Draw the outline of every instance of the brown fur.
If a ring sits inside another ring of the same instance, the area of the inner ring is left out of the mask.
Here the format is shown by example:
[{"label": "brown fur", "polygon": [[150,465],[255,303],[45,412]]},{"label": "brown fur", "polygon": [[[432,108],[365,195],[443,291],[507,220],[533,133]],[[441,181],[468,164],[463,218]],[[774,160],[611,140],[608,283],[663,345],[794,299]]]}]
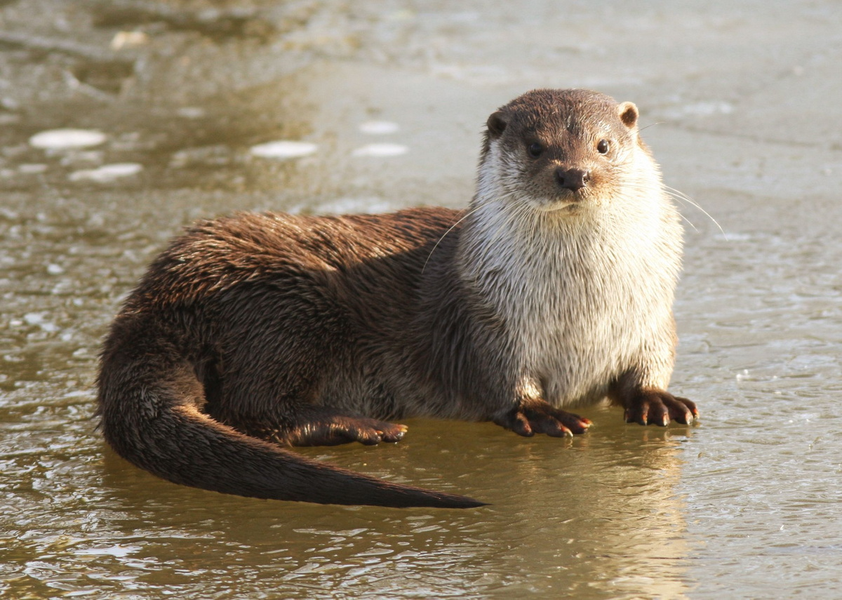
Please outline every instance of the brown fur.
[{"label": "brown fur", "polygon": [[[591,423],[559,407],[609,396],[626,407],[628,420],[666,424],[670,417],[687,423],[695,417],[695,406],[664,391],[672,366],[675,336],[670,307],[680,255],[681,236],[674,210],[660,188],[657,170],[636,132],[637,109],[592,92],[542,90],[523,95],[491,116],[483,145],[477,194],[468,212],[422,207],[385,215],[309,217],[280,214],[243,214],[197,223],[156,259],[115,320],[104,346],[99,382],[99,409],[106,441],[131,462],[173,482],[248,496],[329,503],[467,507],[482,504],[468,498],[395,485],[316,463],[282,449],[287,445],[399,441],[406,428],[380,421],[415,416],[492,420],[523,435],[583,433]],[[628,177],[652,163],[646,190]],[[642,238],[651,245],[642,257],[622,257],[640,246]],[[611,139],[611,151],[603,156],[593,146],[602,138]],[[530,156],[528,146],[541,143],[540,157]],[[634,204],[623,218],[623,202]],[[570,186],[571,171],[582,181]]]}]

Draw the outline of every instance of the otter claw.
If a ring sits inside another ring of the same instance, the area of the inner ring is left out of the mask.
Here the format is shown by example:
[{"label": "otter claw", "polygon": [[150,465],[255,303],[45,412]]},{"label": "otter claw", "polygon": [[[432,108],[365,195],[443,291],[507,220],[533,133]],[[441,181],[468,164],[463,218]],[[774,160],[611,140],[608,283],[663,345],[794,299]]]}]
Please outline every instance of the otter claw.
[{"label": "otter claw", "polygon": [[665,427],[673,420],[682,424],[689,424],[698,418],[698,410],[693,402],[685,398],[674,396],[664,390],[650,389],[638,391],[628,403],[625,413],[625,419],[627,423],[635,422],[642,425],[646,425],[650,423]]}]

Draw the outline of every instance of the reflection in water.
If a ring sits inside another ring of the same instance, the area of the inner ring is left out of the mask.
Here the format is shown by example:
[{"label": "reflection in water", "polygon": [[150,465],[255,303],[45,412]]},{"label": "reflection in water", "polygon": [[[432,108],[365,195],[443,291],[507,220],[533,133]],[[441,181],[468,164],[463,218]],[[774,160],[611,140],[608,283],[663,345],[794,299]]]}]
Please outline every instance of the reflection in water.
[{"label": "reflection in water", "polygon": [[[28,533],[10,541],[5,568],[18,570],[22,577],[14,589],[33,593],[50,588],[78,592],[93,590],[110,594],[129,589],[149,597],[164,593],[209,598],[236,583],[237,597],[269,591],[284,598],[384,597],[519,597],[535,593],[541,597],[570,593],[583,598],[639,597],[642,589],[656,597],[683,597],[686,545],[683,539],[684,526],[673,486],[678,475],[676,444],[664,430],[655,435],[638,429],[623,436],[623,427],[606,427],[606,432],[567,442],[547,439],[520,440],[492,425],[421,421],[410,422],[412,435],[406,445],[378,448],[347,447],[309,450],[336,463],[380,474],[399,473],[417,483],[467,491],[493,503],[477,511],[450,511],[331,507],[252,500],[215,494],[168,484],[128,465],[107,450],[94,443],[81,454],[49,460],[40,479],[73,479],[43,494],[44,480],[14,491],[13,498],[31,505],[52,504],[53,519],[29,523]],[[601,410],[597,421],[617,420],[617,410]],[[75,522],[76,537],[57,534]]]}]

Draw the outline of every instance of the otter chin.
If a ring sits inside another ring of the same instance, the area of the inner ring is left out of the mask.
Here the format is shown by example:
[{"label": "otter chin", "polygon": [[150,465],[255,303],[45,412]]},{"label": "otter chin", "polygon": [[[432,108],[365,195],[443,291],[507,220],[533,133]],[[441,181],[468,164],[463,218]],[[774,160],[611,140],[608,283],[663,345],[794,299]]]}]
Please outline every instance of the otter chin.
[{"label": "otter chin", "polygon": [[587,200],[571,194],[562,197],[539,200],[534,200],[535,210],[547,212],[553,212],[563,210],[570,212],[582,208],[583,204],[587,204]]},{"label": "otter chin", "polygon": [[323,503],[466,508],[483,504],[468,497],[387,482],[306,459],[288,448],[297,445],[399,442],[407,428],[389,421],[415,416],[494,422],[520,435],[566,436],[585,433],[592,422],[568,410],[609,398],[624,409],[626,421],[647,424],[690,423],[699,416],[694,402],[668,393],[677,336],[671,307],[681,262],[682,234],[678,213],[664,189],[657,164],[639,135],[637,106],[588,90],[533,90],[511,101],[488,117],[481,147],[476,194],[465,211],[428,207],[377,215],[311,216],[243,213],[195,223],[155,259],[116,317],[104,342],[98,379],[98,411],[105,440],[126,460],[172,482],[242,496]]}]

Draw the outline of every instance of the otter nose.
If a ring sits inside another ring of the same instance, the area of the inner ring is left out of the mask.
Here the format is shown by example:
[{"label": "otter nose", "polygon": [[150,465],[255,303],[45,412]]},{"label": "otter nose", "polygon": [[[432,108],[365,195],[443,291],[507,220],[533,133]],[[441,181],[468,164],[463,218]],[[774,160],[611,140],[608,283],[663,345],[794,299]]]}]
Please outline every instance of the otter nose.
[{"label": "otter nose", "polygon": [[590,178],[590,172],[580,169],[570,169],[558,168],[555,172],[555,177],[558,184],[561,188],[568,189],[572,191],[576,191],[586,186]]}]

